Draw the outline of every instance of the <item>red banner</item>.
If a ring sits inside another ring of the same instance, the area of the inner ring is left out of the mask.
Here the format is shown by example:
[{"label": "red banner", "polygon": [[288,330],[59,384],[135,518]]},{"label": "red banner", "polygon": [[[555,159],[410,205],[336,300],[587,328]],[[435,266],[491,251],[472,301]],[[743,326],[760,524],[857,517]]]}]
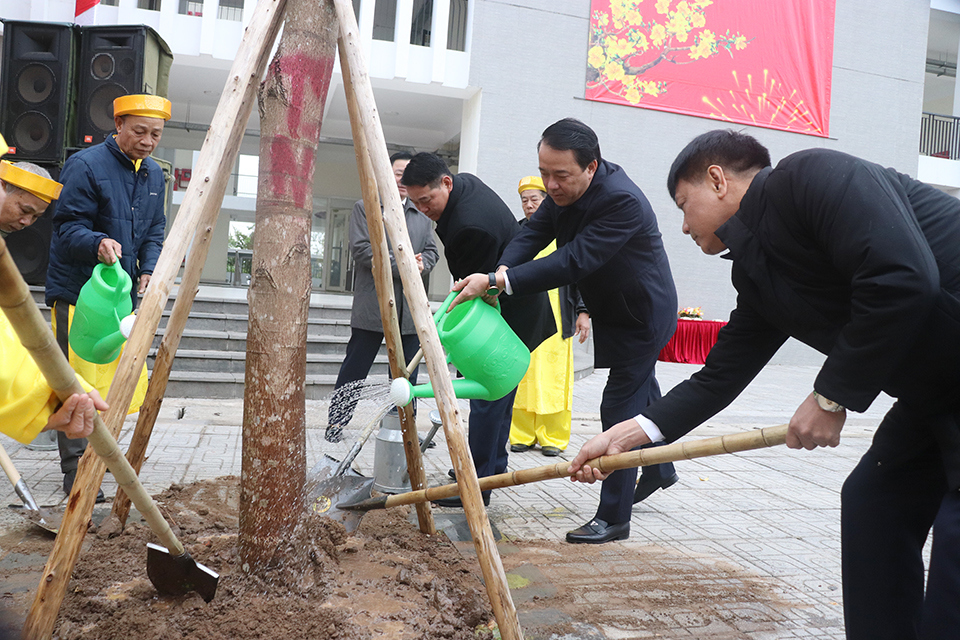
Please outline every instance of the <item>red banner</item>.
[{"label": "red banner", "polygon": [[98,4],[99,4],[99,0],[76,0],[75,12],[75,16],[79,16],[85,12],[91,9]]},{"label": "red banner", "polygon": [[829,131],[829,117],[835,6],[834,0],[591,0],[590,39],[587,68],[586,99],[658,110],[826,137]]}]

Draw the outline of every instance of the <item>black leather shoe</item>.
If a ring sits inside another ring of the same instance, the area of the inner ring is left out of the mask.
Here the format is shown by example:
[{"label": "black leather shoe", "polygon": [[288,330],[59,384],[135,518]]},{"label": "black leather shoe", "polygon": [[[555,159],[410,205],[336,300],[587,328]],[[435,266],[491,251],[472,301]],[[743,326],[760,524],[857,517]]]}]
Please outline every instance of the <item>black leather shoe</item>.
[{"label": "black leather shoe", "polygon": [[[432,501],[433,504],[440,507],[451,508],[462,508],[462,502],[459,496],[452,496],[454,497],[440,499]],[[489,506],[491,497],[490,492],[482,492],[482,495],[484,506]]]},{"label": "black leather shoe", "polygon": [[447,473],[447,474],[451,479],[456,480],[456,474],[454,469],[450,468]]},{"label": "black leather shoe", "polygon": [[647,498],[658,489],[667,489],[679,480],[679,476],[675,473],[670,476],[665,478],[656,477],[645,474],[641,474],[640,478],[637,483],[634,495],[633,504],[637,504]]},{"label": "black leather shoe", "polygon": [[555,457],[559,456],[562,452],[562,450],[556,447],[548,446],[543,446],[541,450],[542,455],[549,457]]},{"label": "black leather shoe", "polygon": [[338,443],[342,441],[342,434],[343,430],[341,426],[337,425],[328,425],[326,428],[324,437],[326,441],[333,443]]},{"label": "black leather shoe", "polygon": [[616,540],[623,540],[628,538],[630,530],[630,522],[628,521],[623,523],[609,524],[602,520],[595,518],[578,529],[566,533],[566,542],[574,544],[580,543],[593,544],[600,544]]},{"label": "black leather shoe", "polygon": [[535,446],[532,444],[528,445],[524,444],[511,444],[510,448],[511,452],[515,452],[516,453],[521,452],[525,452],[533,448]]},{"label": "black leather shoe", "polygon": [[[72,470],[64,474],[63,487],[64,492],[68,495],[71,493],[75,480],[77,470]],[[105,502],[105,496],[101,488],[99,490],[95,502],[97,505]]]}]

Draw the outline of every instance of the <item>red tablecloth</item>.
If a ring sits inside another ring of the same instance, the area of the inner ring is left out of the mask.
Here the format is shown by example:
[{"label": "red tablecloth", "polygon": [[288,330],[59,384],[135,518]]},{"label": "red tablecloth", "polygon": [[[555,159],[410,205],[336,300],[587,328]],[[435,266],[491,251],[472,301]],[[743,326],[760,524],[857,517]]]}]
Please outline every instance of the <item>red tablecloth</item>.
[{"label": "red tablecloth", "polygon": [[719,329],[727,323],[722,321],[698,320],[679,318],[677,329],[672,338],[660,353],[658,359],[665,362],[703,364],[709,351],[716,342]]}]

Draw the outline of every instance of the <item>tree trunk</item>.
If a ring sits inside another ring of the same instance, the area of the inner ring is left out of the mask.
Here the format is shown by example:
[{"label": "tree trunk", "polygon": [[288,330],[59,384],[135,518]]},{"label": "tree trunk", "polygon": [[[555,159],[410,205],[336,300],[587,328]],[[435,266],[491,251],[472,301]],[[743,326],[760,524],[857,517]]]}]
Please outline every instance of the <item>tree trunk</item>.
[{"label": "tree trunk", "polygon": [[305,482],[305,380],[307,321],[311,289],[310,250],[314,164],[321,122],[335,57],[338,26],[332,0],[290,0],[280,45],[259,92],[261,123],[260,161],[252,281],[248,293],[249,306],[243,426],[239,548],[244,569],[257,573],[266,569],[281,542],[291,533],[303,512],[302,492]]}]

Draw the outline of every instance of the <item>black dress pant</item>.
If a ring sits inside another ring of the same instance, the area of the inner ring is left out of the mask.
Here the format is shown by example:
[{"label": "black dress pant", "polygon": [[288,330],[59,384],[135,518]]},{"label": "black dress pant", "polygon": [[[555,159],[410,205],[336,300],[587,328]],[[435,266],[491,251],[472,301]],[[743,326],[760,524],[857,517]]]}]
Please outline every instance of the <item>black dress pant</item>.
[{"label": "black dress pant", "polygon": [[[86,449],[89,441],[85,438],[70,439],[61,431],[57,431],[57,439],[60,458],[61,473],[66,474],[77,469],[79,461]],[[55,301],[53,310],[56,320],[56,339],[65,357],[69,360],[69,304],[62,301]]]},{"label": "black dress pant", "polygon": [[[603,391],[600,409],[602,430],[605,431],[621,421],[636,417],[645,407],[662,396],[653,370],[657,359],[655,354],[651,359],[626,367],[611,368],[606,385]],[[637,475],[637,468],[614,471],[602,484],[600,503],[595,517],[612,524],[630,521]],[[671,462],[645,467],[643,473],[667,477],[676,472]]]},{"label": "black dress pant", "polygon": [[[933,435],[933,430],[952,420],[952,429],[960,428],[957,415],[918,419],[903,402],[897,402],[886,416],[877,431],[872,445],[846,480],[842,490],[841,528],[844,611],[847,639],[852,640],[946,640],[960,637],[960,491],[949,491],[940,447]],[[925,580],[922,550],[932,528],[933,534],[929,572]]]},{"label": "black dress pant", "polygon": [[[346,352],[338,375],[328,414],[328,425],[336,425],[342,427],[349,423],[359,398],[360,389],[352,385],[345,390],[341,389],[349,383],[365,379],[369,373],[384,338],[384,333],[353,328]],[[420,347],[417,334],[401,335],[405,364],[409,363]],[[419,366],[410,374],[410,383],[416,384]]]}]

